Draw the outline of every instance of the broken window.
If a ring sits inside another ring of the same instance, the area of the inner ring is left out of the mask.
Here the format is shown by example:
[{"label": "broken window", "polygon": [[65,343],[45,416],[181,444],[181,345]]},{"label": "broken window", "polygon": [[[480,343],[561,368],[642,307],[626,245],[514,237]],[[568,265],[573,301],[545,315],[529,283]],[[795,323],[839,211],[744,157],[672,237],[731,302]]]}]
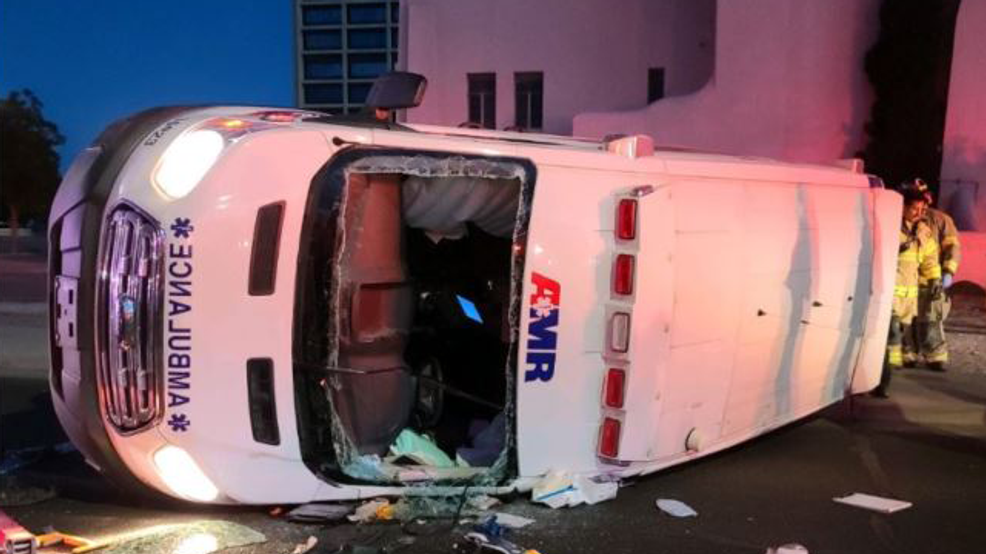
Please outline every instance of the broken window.
[{"label": "broken window", "polygon": [[473,478],[505,464],[511,425],[513,373],[519,315],[518,297],[533,168],[522,162],[488,158],[438,155],[350,153],[341,157],[315,179],[302,242],[295,362],[299,420],[306,462],[328,477],[397,482]]}]

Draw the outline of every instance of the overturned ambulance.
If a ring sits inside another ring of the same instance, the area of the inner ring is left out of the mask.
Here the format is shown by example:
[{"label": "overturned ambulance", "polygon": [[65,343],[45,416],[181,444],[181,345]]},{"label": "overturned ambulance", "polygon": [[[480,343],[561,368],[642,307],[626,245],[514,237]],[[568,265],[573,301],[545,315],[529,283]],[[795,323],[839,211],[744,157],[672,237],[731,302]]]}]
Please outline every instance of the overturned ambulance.
[{"label": "overturned ambulance", "polygon": [[[213,107],[153,109],[115,123],[75,160],[57,195],[50,221],[51,390],[59,420],[90,463],[118,483],[194,501],[220,503],[287,503],[407,494],[446,494],[464,487],[495,492],[522,489],[550,470],[619,477],[645,474],[735,445],[878,384],[892,299],[901,200],[864,174],[841,167],[798,165],[653,147],[645,136],[595,142],[548,136],[349,120],[306,111]],[[394,448],[407,438],[432,445],[431,458]]]}]

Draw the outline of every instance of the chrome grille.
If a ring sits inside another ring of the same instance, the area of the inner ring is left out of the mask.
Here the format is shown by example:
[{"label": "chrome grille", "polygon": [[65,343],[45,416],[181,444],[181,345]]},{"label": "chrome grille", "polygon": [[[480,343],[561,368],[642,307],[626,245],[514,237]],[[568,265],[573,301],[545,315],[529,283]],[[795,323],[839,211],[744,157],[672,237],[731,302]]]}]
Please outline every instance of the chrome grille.
[{"label": "chrome grille", "polygon": [[130,207],[122,206],[112,212],[104,229],[101,247],[97,310],[97,369],[104,415],[119,431],[127,433],[139,431],[155,421],[161,412],[162,364],[161,323],[164,231],[154,222]]}]

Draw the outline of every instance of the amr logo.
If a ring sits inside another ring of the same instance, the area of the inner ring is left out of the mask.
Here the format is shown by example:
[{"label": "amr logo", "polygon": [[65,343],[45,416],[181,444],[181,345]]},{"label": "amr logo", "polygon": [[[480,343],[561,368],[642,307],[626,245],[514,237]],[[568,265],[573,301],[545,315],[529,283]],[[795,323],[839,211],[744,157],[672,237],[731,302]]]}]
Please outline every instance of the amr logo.
[{"label": "amr logo", "polygon": [[556,281],[533,271],[532,278],[533,291],[529,301],[530,320],[529,324],[525,373],[524,378],[525,382],[536,381],[550,381],[554,375],[557,346],[557,330],[560,314],[560,284]]}]

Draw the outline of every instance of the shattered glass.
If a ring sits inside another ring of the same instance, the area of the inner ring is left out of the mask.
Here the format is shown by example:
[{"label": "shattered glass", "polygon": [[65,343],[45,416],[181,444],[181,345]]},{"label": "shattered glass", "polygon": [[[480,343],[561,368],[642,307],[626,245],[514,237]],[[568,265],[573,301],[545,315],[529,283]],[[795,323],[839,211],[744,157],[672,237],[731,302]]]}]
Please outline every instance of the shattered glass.
[{"label": "shattered glass", "polygon": [[348,167],[348,171],[359,173],[392,173],[415,176],[428,177],[474,177],[490,179],[518,179],[523,181],[527,179],[527,172],[523,167],[516,163],[486,158],[468,158],[461,156],[440,157],[425,155],[415,155],[411,156],[369,156],[356,161]]},{"label": "shattered glass", "polygon": [[[457,156],[413,155],[381,155],[362,157],[345,167],[345,183],[353,173],[398,174],[407,176],[436,178],[467,177],[488,180],[515,180],[520,186],[513,194],[517,200],[512,225],[513,250],[510,275],[511,284],[508,314],[510,325],[505,372],[506,395],[503,412],[512,416],[505,418],[505,445],[493,466],[477,475],[475,471],[463,473],[429,473],[426,466],[397,466],[383,461],[379,456],[362,454],[343,424],[330,391],[343,388],[341,373],[328,373],[323,385],[328,402],[337,467],[350,477],[373,482],[405,483],[416,480],[412,472],[417,472],[421,479],[429,481],[428,485],[409,487],[405,495],[437,496],[462,493],[461,487],[446,487],[441,485],[456,483],[470,487],[492,488],[515,469],[510,466],[514,447],[514,368],[516,364],[518,331],[527,227],[529,222],[534,180],[533,169],[516,162],[494,159]],[[354,223],[341,215],[336,230],[337,249],[332,269],[333,275],[329,301],[330,322],[328,330],[328,368],[339,367],[340,347],[338,333],[347,323],[340,302],[346,280],[342,267],[346,258],[347,226]],[[339,213],[344,215],[357,206],[348,206],[351,200],[348,193],[343,193],[338,207]],[[498,226],[502,218],[489,216],[490,228]],[[468,218],[471,208],[464,208]]]},{"label": "shattered glass", "polygon": [[102,554],[139,554],[149,552],[169,552],[175,554],[206,554],[228,548],[267,542],[265,535],[239,524],[218,520],[205,520],[190,523],[158,526],[140,530],[120,536],[108,538],[97,543],[107,545],[98,551]]}]

